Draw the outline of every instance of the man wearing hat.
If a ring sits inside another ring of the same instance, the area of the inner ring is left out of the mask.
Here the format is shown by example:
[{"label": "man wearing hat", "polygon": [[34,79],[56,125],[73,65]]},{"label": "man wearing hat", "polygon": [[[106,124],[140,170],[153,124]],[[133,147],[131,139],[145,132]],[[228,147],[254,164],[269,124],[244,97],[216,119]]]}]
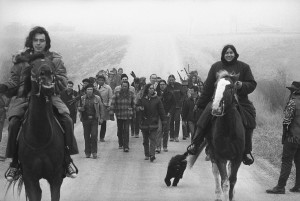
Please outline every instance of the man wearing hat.
[{"label": "man wearing hat", "polygon": [[289,100],[286,106],[284,111],[283,128],[283,133],[282,140],[283,148],[281,168],[280,174],[279,178],[278,183],[274,188],[266,190],[267,193],[274,194],[285,194],[285,187],[292,168],[292,161],[294,161],[296,168],[296,173],[295,186],[289,190],[291,192],[295,192],[300,193],[300,82],[293,81],[290,87],[286,87],[290,90],[290,95]]},{"label": "man wearing hat", "polygon": [[92,153],[92,156],[95,160],[97,157],[97,152],[98,148],[97,146],[98,124],[102,124],[104,115],[104,106],[99,96],[94,93],[96,90],[93,84],[90,83],[86,85],[85,89],[85,93],[86,94],[81,97],[82,104],[77,107],[81,114],[81,119],[83,126],[84,134],[85,146],[85,150],[86,158],[90,158]]}]

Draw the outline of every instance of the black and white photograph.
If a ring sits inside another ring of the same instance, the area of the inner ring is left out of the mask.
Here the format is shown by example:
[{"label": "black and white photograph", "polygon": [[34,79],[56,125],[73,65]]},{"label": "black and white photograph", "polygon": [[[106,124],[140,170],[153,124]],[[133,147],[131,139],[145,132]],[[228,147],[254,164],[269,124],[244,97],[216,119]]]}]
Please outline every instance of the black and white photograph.
[{"label": "black and white photograph", "polygon": [[0,201],[204,201],[300,201],[300,1],[296,0],[0,0]]}]

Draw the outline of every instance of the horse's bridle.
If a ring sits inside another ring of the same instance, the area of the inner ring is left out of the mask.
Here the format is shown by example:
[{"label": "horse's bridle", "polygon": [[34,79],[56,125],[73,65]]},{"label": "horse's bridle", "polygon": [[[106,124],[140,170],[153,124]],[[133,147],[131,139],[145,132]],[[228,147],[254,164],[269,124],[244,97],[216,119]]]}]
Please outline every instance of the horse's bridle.
[{"label": "horse's bridle", "polygon": [[[52,70],[50,70],[50,75],[52,79],[52,82],[48,85],[45,84],[44,81],[43,77],[45,76],[42,71],[39,70],[39,74],[37,78],[32,75],[31,76],[31,81],[36,83],[37,84],[39,89],[37,93],[35,94],[31,94],[39,97],[41,94],[41,92],[42,88],[47,89],[49,89],[50,90],[55,88],[55,76]],[[48,102],[49,100],[48,96],[45,96],[46,101]]]},{"label": "horse's bridle", "polygon": [[[220,102],[220,105],[222,106],[219,107],[217,112],[214,111],[216,110],[211,110],[211,114],[216,117],[221,117],[225,115],[225,104],[224,97],[223,97]],[[238,98],[236,93],[236,89],[237,90],[235,86],[231,86],[230,89],[229,88],[231,94],[233,94],[233,96],[238,103]],[[235,85],[231,79],[227,79],[230,83],[230,85]]]}]

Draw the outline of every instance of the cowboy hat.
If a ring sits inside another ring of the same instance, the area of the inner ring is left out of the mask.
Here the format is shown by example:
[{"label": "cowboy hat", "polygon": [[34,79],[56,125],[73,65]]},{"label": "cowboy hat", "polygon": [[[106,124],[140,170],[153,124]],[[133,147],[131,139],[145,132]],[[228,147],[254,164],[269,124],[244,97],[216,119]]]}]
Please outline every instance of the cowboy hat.
[{"label": "cowboy hat", "polygon": [[299,90],[300,88],[300,82],[294,81],[293,81],[290,87],[285,87],[288,88],[290,90]]}]

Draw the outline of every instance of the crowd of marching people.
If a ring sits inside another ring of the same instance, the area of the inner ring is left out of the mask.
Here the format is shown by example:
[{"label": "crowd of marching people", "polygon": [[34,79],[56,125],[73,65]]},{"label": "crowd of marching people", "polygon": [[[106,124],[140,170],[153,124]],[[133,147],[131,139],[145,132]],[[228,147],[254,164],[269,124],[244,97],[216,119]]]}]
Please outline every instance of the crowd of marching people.
[{"label": "crowd of marching people", "polygon": [[[224,70],[239,75],[238,80],[234,83],[239,107],[239,113],[245,115],[242,118],[245,131],[245,149],[243,155],[243,163],[250,166],[254,161],[252,154],[252,137],[256,124],[256,110],[248,97],[255,89],[257,84],[252,73],[249,65],[238,60],[239,55],[233,45],[227,45],[222,49],[221,60],[211,65],[205,84],[201,80],[196,71],[186,72],[189,78],[185,80],[179,75],[181,83],[177,82],[173,74],[168,75],[165,79],[154,74],[149,75],[149,80],[145,77],[139,77],[132,70],[130,74],[133,78],[133,82],[129,84],[129,78],[122,68],[109,70],[100,70],[94,77],[84,78],[82,82],[82,87],[78,87],[78,92],[74,88],[74,83],[67,76],[67,71],[62,60],[62,56],[57,53],[50,51],[51,45],[50,36],[44,27],[33,27],[26,39],[24,51],[14,55],[10,78],[5,82],[0,84],[0,141],[7,107],[9,104],[8,115],[9,124],[6,157],[12,159],[10,166],[4,175],[8,181],[17,180],[21,170],[18,153],[18,135],[28,108],[28,103],[31,95],[29,90],[24,86],[28,81],[37,82],[37,79],[33,77],[32,66],[50,66],[55,77],[54,81],[47,88],[53,89],[47,99],[52,105],[56,113],[57,119],[64,131],[64,160],[65,175],[72,178],[77,177],[76,167],[72,161],[71,155],[78,154],[78,149],[74,133],[74,125],[77,121],[77,112],[83,125],[83,132],[85,143],[85,154],[87,158],[97,159],[98,131],[100,142],[105,142],[107,121],[116,121],[117,127],[118,147],[128,153],[130,149],[130,136],[138,138],[142,132],[145,159],[153,162],[156,158],[156,154],[162,151],[168,152],[168,142],[179,142],[180,120],[182,127],[182,141],[191,138],[191,144],[188,148],[189,154],[194,155],[207,135],[206,131],[210,128],[212,99],[214,95],[215,85],[219,73]],[[300,90],[300,82],[293,82],[291,87],[287,87],[291,93],[284,113],[283,130],[283,153],[280,177],[277,185],[272,189],[268,189],[266,193],[279,194],[285,193],[285,186],[291,170],[293,159],[296,165],[296,177],[295,186],[289,191],[294,192],[300,192],[300,156],[299,152],[300,136],[300,116],[299,112],[300,104],[299,98]]]},{"label": "crowd of marching people", "polygon": [[181,80],[181,83],[177,82],[173,74],[169,75],[165,80],[155,74],[151,74],[148,82],[146,77],[137,77],[133,71],[129,74],[133,77],[133,82],[129,83],[129,77],[120,67],[117,71],[114,67],[111,71],[106,71],[100,70],[95,77],[84,78],[78,92],[74,89],[74,82],[68,81],[67,89],[61,93],[61,97],[70,110],[70,115],[75,125],[78,110],[83,127],[85,143],[85,154],[87,158],[97,158],[97,141],[105,142],[105,138],[107,121],[112,120],[116,120],[117,128],[117,133],[119,149],[123,149],[124,152],[129,152],[129,138],[131,136],[139,139],[141,131],[143,137],[143,141],[145,160],[155,161],[155,153],[168,152],[168,140],[172,141],[179,142],[180,121],[182,120],[183,141],[194,135],[197,118],[195,114],[194,107],[203,87],[203,83],[195,70],[188,75],[188,80]]}]

